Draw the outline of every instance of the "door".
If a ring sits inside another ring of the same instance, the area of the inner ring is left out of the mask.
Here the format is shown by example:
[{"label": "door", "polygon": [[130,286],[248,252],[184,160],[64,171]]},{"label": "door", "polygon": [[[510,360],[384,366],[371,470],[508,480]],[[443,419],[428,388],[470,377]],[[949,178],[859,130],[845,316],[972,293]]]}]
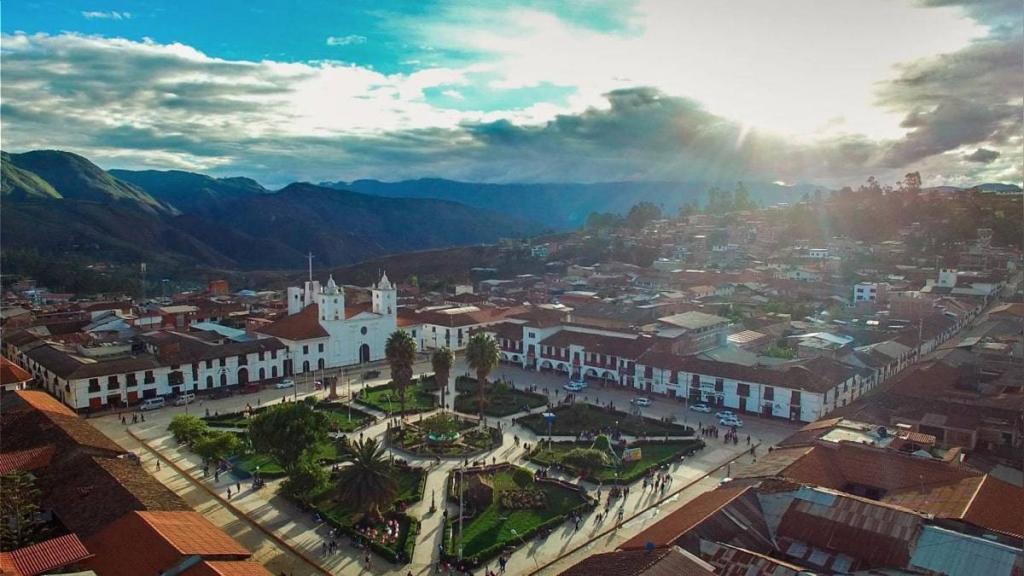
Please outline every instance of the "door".
[{"label": "door", "polygon": [[740,397],[739,400],[739,406],[738,408],[739,412],[746,412],[747,410],[747,398],[745,397]]},{"label": "door", "polygon": [[369,345],[364,343],[360,346],[359,351],[359,363],[366,363],[370,361],[370,349]]},{"label": "door", "polygon": [[241,387],[249,383],[249,377],[247,368],[240,368],[238,372],[238,382]]}]

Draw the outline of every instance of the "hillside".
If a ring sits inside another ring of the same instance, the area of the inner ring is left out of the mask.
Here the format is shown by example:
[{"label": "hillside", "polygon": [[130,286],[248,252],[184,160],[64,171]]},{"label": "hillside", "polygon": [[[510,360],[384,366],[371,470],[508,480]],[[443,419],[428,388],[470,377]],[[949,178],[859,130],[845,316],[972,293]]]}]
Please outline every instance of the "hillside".
[{"label": "hillside", "polygon": [[246,178],[216,179],[203,175],[177,171],[106,172],[79,155],[53,151],[5,155],[3,159],[3,223],[0,238],[5,253],[30,252],[51,260],[54,266],[68,259],[127,264],[145,261],[158,268],[195,270],[201,268],[236,270],[301,268],[306,253],[312,250],[321,266],[343,266],[394,253],[494,242],[500,238],[540,232],[539,226],[452,202],[430,199],[385,198],[305,184],[292,184],[274,193]]},{"label": "hillside", "polygon": [[[535,221],[556,230],[568,230],[580,227],[591,212],[610,212],[624,214],[636,203],[646,201],[660,206],[665,214],[675,214],[681,206],[687,203],[704,204],[707,190],[717,184],[699,181],[685,182],[618,182],[587,184],[562,183],[518,184],[493,184],[461,182],[441,179],[420,179],[389,183],[376,180],[359,180],[352,182],[326,182],[324,186],[389,197],[430,198],[450,200],[528,220]],[[783,186],[772,183],[749,183],[748,187],[754,200],[764,205],[797,201],[804,193],[813,192],[814,186]],[[719,184],[731,188],[735,182]]]},{"label": "hillside", "polygon": [[165,171],[152,170],[136,171],[115,169],[108,171],[112,176],[141,188],[158,200],[184,213],[208,215],[234,200],[270,192],[254,180],[247,178],[214,178],[201,174],[175,170]]}]

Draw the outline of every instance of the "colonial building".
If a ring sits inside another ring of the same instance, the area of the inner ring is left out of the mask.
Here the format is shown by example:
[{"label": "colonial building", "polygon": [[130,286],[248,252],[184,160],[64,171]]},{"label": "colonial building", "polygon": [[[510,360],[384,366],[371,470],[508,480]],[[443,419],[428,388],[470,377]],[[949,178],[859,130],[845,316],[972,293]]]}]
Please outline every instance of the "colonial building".
[{"label": "colonial building", "polygon": [[397,329],[397,291],[385,273],[377,284],[370,287],[371,306],[346,306],[346,292],[330,277],[325,287],[321,287],[319,281],[308,280],[303,287],[291,287],[287,289],[288,315],[280,320],[256,329],[259,334],[275,337],[288,347],[288,357],[285,361],[285,374],[357,364],[384,359],[387,337]]}]

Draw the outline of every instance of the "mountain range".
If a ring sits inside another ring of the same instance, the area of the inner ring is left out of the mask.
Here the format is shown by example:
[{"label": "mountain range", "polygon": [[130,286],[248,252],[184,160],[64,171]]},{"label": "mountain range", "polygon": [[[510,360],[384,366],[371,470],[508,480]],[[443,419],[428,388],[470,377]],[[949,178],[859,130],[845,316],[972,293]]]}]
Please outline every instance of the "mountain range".
[{"label": "mountain range", "polygon": [[80,155],[49,150],[2,155],[3,225],[0,240],[4,250],[32,249],[44,257],[80,256],[93,261],[124,263],[143,261],[172,268],[212,268],[237,270],[301,268],[306,252],[314,252],[318,266],[341,266],[388,254],[452,246],[478,244],[541,232],[540,225],[450,201],[425,198],[385,198],[298,182],[272,191],[247,178],[219,178],[179,171],[105,171]]}]

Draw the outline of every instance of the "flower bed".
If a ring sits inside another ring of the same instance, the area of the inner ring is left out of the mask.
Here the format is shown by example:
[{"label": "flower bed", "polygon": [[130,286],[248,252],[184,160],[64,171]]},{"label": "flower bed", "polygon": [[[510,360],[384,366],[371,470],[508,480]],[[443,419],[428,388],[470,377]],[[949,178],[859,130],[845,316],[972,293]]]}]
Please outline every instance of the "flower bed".
[{"label": "flower bed", "polygon": [[[584,433],[618,430],[623,433],[638,436],[642,434],[653,437],[666,436],[691,436],[694,430],[687,426],[634,415],[619,411],[583,403],[555,407],[552,411],[556,416],[551,431],[555,436],[575,436]],[[530,414],[518,419],[519,423],[532,431],[540,437],[548,434],[547,422],[541,414]]]},{"label": "flower bed", "polygon": [[[531,409],[546,405],[548,400],[544,395],[513,389],[506,384],[499,381],[491,384],[486,392],[484,400],[484,415],[494,417],[504,417]],[[479,413],[479,400],[477,395],[478,385],[476,379],[460,375],[456,380],[456,389],[459,393],[456,397],[454,403],[454,409],[464,413],[475,414]]]},{"label": "flower bed", "polygon": [[[462,457],[473,456],[500,446],[503,441],[503,435],[495,428],[486,428],[481,430],[476,422],[462,418],[450,413],[436,414],[421,422],[405,422],[402,428],[390,428],[387,433],[388,443],[394,448],[421,456],[457,456]],[[440,422],[443,418],[447,422]]]},{"label": "flower bed", "polygon": [[[400,404],[397,389],[392,382],[388,384],[367,388],[359,392],[356,402],[388,414],[400,414]],[[406,405],[405,414],[413,414],[431,411],[437,407],[437,399],[434,392],[427,390],[422,383],[415,380],[406,388]]]},{"label": "flower bed", "polygon": [[[472,565],[476,566],[498,555],[508,547],[521,545],[538,533],[545,533],[563,522],[574,512],[587,510],[596,505],[579,487],[560,482],[551,482],[544,479],[530,481],[530,486],[520,486],[514,479],[516,467],[509,464],[470,469],[466,474],[487,474],[494,491],[491,503],[472,517],[463,519],[463,532],[461,540],[463,558]],[[539,508],[508,509],[503,503],[503,493],[509,491],[515,492],[536,491],[543,493],[544,506]],[[446,558],[453,559],[458,557],[459,537],[457,531],[458,517],[449,519],[445,527],[444,552]],[[453,472],[449,480],[448,496],[457,502],[459,474]]]},{"label": "flower bed", "polygon": [[508,510],[519,510],[544,508],[546,503],[546,497],[544,491],[537,489],[524,489],[520,490],[505,490],[500,493],[500,503],[502,507]]},{"label": "flower bed", "polygon": [[[650,470],[678,460],[695,452],[703,447],[703,442],[699,440],[687,440],[673,441],[644,441],[633,443],[628,447],[641,449],[641,458],[632,462],[624,463],[620,467],[608,466],[586,472],[582,479],[601,484],[613,483],[629,484],[643,477]],[[562,462],[561,458],[575,448],[590,448],[592,442],[557,442],[550,444],[546,442],[538,442],[529,455],[529,460],[543,466],[551,466],[575,475],[584,474],[582,470]],[[615,447],[615,453],[621,458],[621,448]]]}]

